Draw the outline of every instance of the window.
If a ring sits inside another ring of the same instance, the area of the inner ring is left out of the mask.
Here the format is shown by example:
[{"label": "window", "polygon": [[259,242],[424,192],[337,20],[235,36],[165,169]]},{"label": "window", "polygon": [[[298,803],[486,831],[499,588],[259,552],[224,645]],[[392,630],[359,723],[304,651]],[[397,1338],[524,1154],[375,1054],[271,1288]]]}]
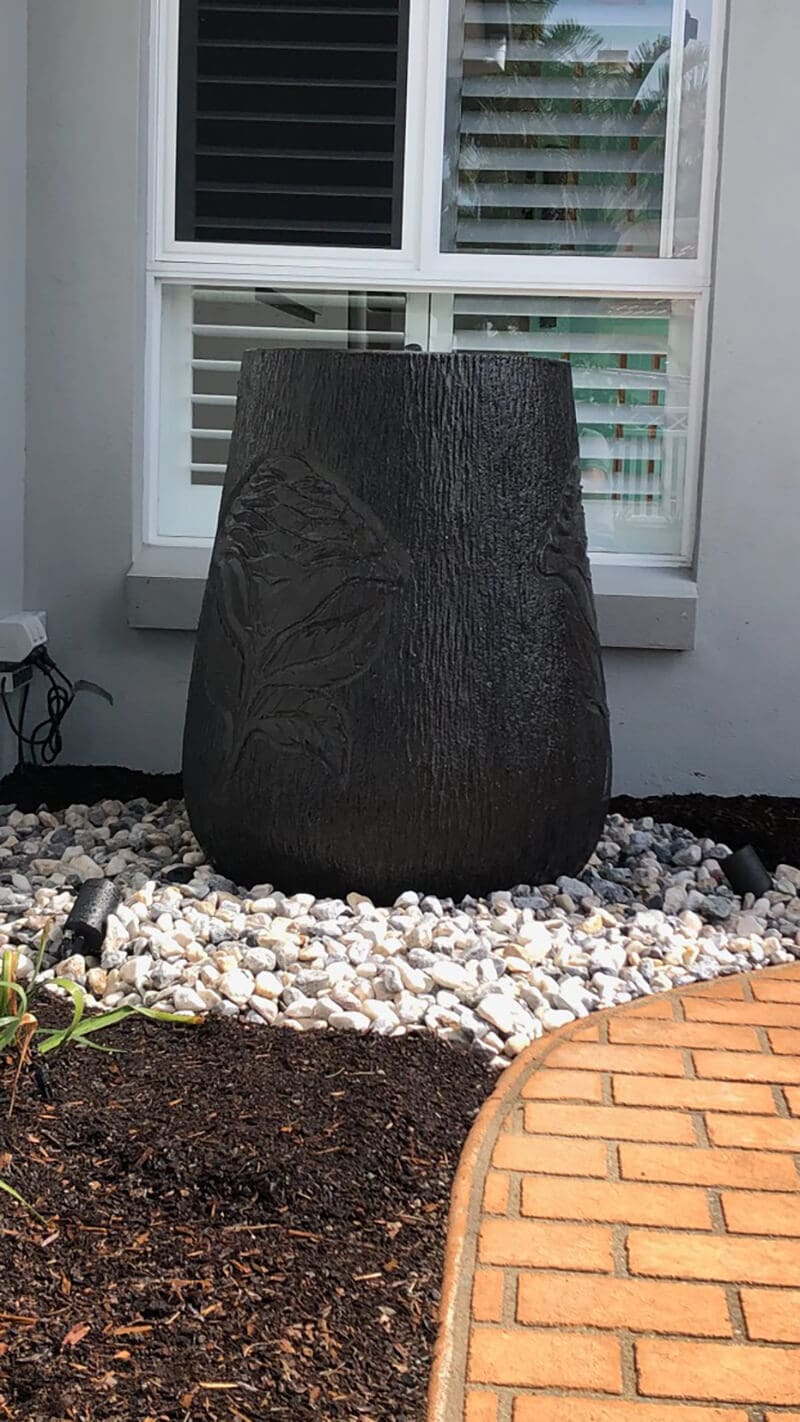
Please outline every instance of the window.
[{"label": "window", "polygon": [[400,246],[408,12],[404,0],[317,0],[313,3],[227,3],[223,0],[182,0],[180,18],[178,139],[180,146],[176,180],[176,236],[186,240],[337,245],[361,248]]},{"label": "window", "polygon": [[723,0],[364,0],[154,0],[151,228],[148,256],[149,329],[146,542],[200,542],[213,537],[242,353],[249,346],[313,344],[340,348],[514,350],[571,362],[590,548],[596,558],[679,563],[691,558],[695,510]]},{"label": "window", "polygon": [[700,19],[670,0],[509,0],[451,5],[452,41],[450,47],[442,243],[446,250],[554,252],[619,255],[692,256],[697,252],[701,164],[709,47],[699,39]]}]

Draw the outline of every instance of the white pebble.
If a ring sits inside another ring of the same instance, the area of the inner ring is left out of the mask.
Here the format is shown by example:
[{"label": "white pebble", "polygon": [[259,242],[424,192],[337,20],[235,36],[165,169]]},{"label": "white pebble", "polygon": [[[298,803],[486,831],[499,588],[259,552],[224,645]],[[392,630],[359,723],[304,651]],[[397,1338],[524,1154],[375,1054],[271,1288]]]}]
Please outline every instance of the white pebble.
[{"label": "white pebble", "polygon": [[366,1032],[370,1026],[370,1018],[365,1013],[355,1010],[333,1012],[328,1019],[328,1025],[335,1030],[347,1030],[359,1032]]},{"label": "white pebble", "polygon": [[246,1004],[254,991],[255,984],[252,974],[235,967],[223,972],[218,984],[218,991],[225,997],[237,1005]]},{"label": "white pebble", "polygon": [[177,984],[173,992],[173,1002],[176,1011],[181,1012],[201,1013],[205,1012],[206,1008],[203,998],[193,989],[182,984]]}]

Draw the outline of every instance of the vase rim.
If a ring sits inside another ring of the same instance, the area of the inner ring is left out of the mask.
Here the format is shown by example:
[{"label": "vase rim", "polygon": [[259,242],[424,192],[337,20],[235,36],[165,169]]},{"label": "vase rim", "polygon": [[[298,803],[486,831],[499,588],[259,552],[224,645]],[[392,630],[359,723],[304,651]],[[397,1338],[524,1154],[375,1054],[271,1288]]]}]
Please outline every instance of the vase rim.
[{"label": "vase rim", "polygon": [[449,351],[425,351],[412,348],[356,350],[319,347],[282,346],[269,348],[261,347],[247,347],[243,355],[251,357],[271,357],[275,355],[296,354],[305,358],[356,357],[368,358],[405,356],[424,359],[438,363],[512,362],[517,361],[547,365],[568,366],[568,362],[555,357],[548,357],[522,351],[483,351],[471,350]]}]

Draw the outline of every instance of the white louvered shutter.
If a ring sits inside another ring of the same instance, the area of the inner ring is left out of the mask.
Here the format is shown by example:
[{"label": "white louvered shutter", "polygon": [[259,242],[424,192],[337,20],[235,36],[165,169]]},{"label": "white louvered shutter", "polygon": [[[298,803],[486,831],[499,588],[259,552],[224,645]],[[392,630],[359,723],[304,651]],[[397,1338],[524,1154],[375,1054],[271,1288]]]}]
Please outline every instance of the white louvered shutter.
[{"label": "white louvered shutter", "polygon": [[445,250],[550,252],[599,255],[658,256],[661,237],[673,0],[465,0],[454,0],[443,228]]}]

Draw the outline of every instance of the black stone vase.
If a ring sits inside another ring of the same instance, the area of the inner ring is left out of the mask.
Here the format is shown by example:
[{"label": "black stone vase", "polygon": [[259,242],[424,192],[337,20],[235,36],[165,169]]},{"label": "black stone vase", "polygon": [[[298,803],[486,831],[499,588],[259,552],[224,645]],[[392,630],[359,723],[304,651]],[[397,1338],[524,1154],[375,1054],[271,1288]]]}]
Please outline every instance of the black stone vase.
[{"label": "black stone vase", "polygon": [[458,897],[579,872],[601,834],[610,779],[609,727],[580,496],[576,423],[568,365],[515,354],[435,354],[278,350],[246,353],[219,522],[195,649],[184,741],[184,790],[192,828],[218,870],[243,886],[268,880],[288,890],[338,896],[356,888],[385,904],[407,887]]}]

